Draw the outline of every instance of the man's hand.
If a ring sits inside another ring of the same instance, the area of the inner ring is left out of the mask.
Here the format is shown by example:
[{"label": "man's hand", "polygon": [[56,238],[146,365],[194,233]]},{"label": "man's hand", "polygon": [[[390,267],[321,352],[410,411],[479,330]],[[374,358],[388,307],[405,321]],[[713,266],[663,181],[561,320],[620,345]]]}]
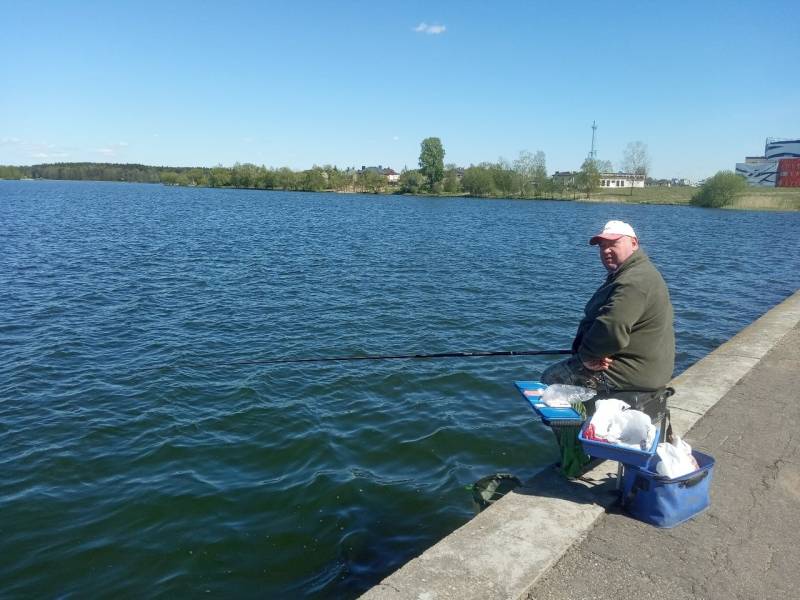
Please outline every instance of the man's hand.
[{"label": "man's hand", "polygon": [[583,361],[582,360],[582,364],[588,369],[592,371],[603,371],[608,370],[612,363],[613,363],[613,359],[608,357],[604,357],[599,359],[594,359]]}]

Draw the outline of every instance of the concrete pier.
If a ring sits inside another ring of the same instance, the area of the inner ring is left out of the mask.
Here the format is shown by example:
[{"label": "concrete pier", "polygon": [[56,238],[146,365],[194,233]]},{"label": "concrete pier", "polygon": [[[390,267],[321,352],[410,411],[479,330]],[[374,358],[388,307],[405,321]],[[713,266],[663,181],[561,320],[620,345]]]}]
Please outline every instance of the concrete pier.
[{"label": "concrete pier", "polygon": [[678,391],[670,400],[674,432],[717,460],[711,492],[712,505],[707,511],[675,529],[661,530],[621,514],[616,505],[616,463],[603,462],[580,481],[567,481],[552,471],[545,471],[499,501],[364,594],[368,600],[401,599],[612,598],[616,600],[651,598],[795,598],[800,581],[796,568],[800,561],[800,437],[795,431],[800,415],[800,290],[676,378],[671,384]]}]

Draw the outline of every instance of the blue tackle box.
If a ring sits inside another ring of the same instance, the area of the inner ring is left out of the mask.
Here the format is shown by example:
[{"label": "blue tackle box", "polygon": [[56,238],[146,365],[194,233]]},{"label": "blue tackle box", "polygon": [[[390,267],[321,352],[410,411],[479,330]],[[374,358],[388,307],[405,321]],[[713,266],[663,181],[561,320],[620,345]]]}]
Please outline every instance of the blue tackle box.
[{"label": "blue tackle box", "polygon": [[528,402],[533,410],[541,419],[544,424],[551,427],[566,426],[580,426],[584,421],[584,417],[572,407],[549,407],[541,401],[542,392],[547,389],[547,385],[538,381],[515,381],[514,383],[518,390]]},{"label": "blue tackle box", "polygon": [[591,421],[587,421],[581,429],[579,433],[578,438],[582,446],[585,453],[593,457],[606,459],[616,461],[626,465],[644,467],[655,455],[660,437],[660,430],[656,428],[654,440],[651,446],[648,450],[640,450],[616,445],[611,443],[587,439],[583,436]]}]

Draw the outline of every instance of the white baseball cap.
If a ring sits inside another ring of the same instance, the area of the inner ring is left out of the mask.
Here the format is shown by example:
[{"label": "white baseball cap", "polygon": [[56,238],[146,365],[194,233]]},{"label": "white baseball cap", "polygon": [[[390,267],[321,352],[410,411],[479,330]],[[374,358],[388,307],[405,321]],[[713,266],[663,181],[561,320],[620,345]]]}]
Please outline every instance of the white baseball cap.
[{"label": "white baseball cap", "polygon": [[616,240],[623,236],[627,236],[633,238],[637,238],[637,237],[631,225],[625,222],[617,220],[611,220],[606,223],[601,233],[596,235],[589,240],[589,245],[597,245],[602,240]]}]

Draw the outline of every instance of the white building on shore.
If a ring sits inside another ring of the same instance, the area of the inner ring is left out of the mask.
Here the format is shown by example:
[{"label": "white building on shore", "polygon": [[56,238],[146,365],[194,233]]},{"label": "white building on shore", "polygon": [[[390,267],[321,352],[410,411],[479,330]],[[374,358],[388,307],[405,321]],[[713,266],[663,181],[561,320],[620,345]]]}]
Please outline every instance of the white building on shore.
[{"label": "white building on shore", "polygon": [[600,173],[600,188],[641,188],[645,187],[645,176],[636,174],[616,172],[618,173]]}]

